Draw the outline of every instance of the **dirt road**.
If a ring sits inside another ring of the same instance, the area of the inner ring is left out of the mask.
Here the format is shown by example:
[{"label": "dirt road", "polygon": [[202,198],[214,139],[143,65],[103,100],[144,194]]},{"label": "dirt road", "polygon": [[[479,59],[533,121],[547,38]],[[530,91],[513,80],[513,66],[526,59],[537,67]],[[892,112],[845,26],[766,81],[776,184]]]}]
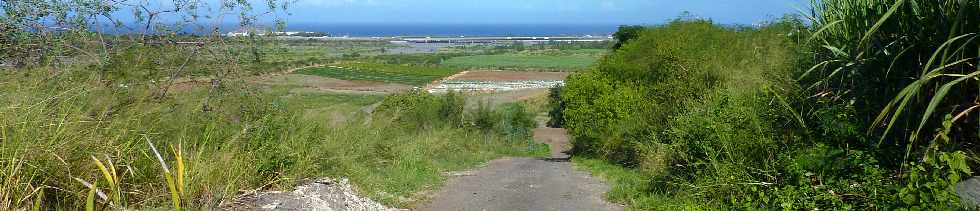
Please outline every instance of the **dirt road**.
[{"label": "dirt road", "polygon": [[569,147],[567,135],[563,129],[539,128],[535,130],[535,140],[552,146],[552,158],[509,158],[494,160],[485,167],[465,176],[461,176],[451,179],[445,188],[428,204],[420,208],[420,210],[450,211],[469,210],[491,211],[552,210],[570,211],[583,210],[623,210],[620,206],[604,201],[603,194],[610,188],[587,173],[573,169],[568,155],[564,153]]}]

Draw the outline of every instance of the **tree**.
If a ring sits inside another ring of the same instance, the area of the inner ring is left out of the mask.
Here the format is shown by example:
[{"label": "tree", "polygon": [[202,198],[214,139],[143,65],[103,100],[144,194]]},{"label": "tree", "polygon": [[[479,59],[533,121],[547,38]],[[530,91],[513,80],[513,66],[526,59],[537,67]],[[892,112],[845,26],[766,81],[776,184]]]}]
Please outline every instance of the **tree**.
[{"label": "tree", "polygon": [[613,47],[614,49],[618,49],[623,46],[627,42],[640,36],[645,27],[638,25],[623,25],[619,27],[617,32],[613,34],[614,39],[618,42]]}]

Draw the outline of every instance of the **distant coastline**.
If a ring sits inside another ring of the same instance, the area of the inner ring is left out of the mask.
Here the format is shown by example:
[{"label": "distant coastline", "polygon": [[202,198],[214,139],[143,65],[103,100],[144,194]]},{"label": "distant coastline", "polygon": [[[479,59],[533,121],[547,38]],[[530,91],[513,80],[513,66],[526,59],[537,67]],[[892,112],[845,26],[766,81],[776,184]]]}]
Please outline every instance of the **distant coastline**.
[{"label": "distant coastline", "polygon": [[514,36],[583,36],[587,35],[598,36],[605,36],[614,33],[618,26],[613,24],[418,24],[396,23],[390,24],[386,23],[342,24],[319,24],[299,23],[287,24],[286,31],[300,31],[323,32],[336,36],[371,37],[416,36],[420,37],[431,36],[435,37],[470,36],[495,36],[499,37]]},{"label": "distant coastline", "polygon": [[[550,36],[554,37],[591,36],[609,36],[617,30],[618,25],[614,24],[450,24],[428,23],[331,23],[327,24],[315,23],[287,23],[284,31],[323,33],[328,34],[333,37],[456,37],[464,36],[469,37],[538,37]],[[127,27],[115,27],[105,24],[103,28],[105,33],[114,34],[142,33],[142,27],[133,26]],[[213,31],[212,25],[185,25],[179,32],[186,34],[201,34]],[[240,26],[236,24],[224,24],[219,26],[218,31],[222,34],[242,31]]]}]

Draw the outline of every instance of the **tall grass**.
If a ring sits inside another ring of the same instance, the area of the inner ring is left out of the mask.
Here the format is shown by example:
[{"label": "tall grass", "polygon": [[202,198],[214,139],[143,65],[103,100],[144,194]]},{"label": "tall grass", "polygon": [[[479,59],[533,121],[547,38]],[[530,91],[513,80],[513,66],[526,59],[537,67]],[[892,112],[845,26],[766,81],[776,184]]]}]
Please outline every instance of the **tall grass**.
[{"label": "tall grass", "polygon": [[980,105],[978,85],[980,57],[980,4],[976,1],[863,0],[857,1],[832,1],[813,1],[814,9],[811,18],[815,31],[810,43],[818,63],[802,74],[801,78],[821,100],[854,108],[855,125],[876,137],[863,142],[849,142],[854,145],[868,147],[883,154],[879,157],[901,165],[900,174],[906,184],[901,193],[901,199],[910,206],[925,209],[945,209],[959,204],[952,187],[964,176],[970,176],[977,163],[968,162],[967,156],[976,157],[976,141],[980,136],[980,119],[974,118]]},{"label": "tall grass", "polygon": [[[860,110],[877,115],[862,116],[872,130],[882,129],[884,135],[898,129],[898,136],[882,136],[898,139],[902,136],[909,135],[910,141],[933,134],[923,131],[926,127],[937,128],[943,120],[942,115],[962,116],[971,112],[977,101],[977,91],[973,89],[977,79],[977,65],[980,54],[976,46],[980,44],[977,37],[980,32],[980,5],[975,1],[864,0],[860,1],[824,1],[812,2],[815,6],[812,18],[816,32],[810,40],[815,47],[819,63],[803,74],[803,79],[810,79],[815,92],[826,92],[845,100],[854,99]],[[959,127],[964,132],[955,134],[957,139],[969,140],[977,137],[977,122],[970,119],[959,119],[972,126]]]},{"label": "tall grass", "polygon": [[[146,70],[131,66],[132,74],[114,76],[108,86],[97,73],[78,69],[29,69],[0,73],[0,129],[0,198],[0,209],[32,208],[82,210],[90,206],[94,209],[139,209],[143,208],[208,209],[227,203],[240,194],[269,189],[287,189],[301,179],[321,177],[349,177],[365,195],[392,206],[408,206],[425,197],[415,193],[437,187],[445,179],[441,172],[459,170],[504,155],[530,155],[544,152],[528,151],[528,142],[514,141],[499,133],[483,133],[468,127],[454,127],[448,125],[463,125],[464,119],[452,124],[437,124],[420,131],[396,121],[364,120],[371,117],[361,112],[347,116],[337,125],[330,115],[307,115],[311,112],[330,112],[321,108],[333,107],[345,111],[358,111],[379,101],[381,97],[341,96],[312,93],[298,94],[282,93],[277,89],[256,88],[245,83],[225,82],[215,92],[206,87],[194,87],[175,90],[165,98],[158,98],[156,86],[138,72]],[[450,109],[443,113],[463,113]],[[209,109],[201,109],[206,101]]]}]

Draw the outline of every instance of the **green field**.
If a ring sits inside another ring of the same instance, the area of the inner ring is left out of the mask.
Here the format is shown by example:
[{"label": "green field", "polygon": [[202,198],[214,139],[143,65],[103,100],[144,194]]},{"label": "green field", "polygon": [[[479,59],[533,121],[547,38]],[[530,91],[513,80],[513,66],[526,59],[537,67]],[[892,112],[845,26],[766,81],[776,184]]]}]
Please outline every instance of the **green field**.
[{"label": "green field", "polygon": [[288,41],[278,41],[282,43],[271,44],[262,47],[261,51],[263,55],[268,62],[285,62],[311,60],[355,58],[350,56],[357,55],[360,57],[374,56],[382,54],[382,49],[399,47],[386,42],[370,41],[322,41],[290,40]]},{"label": "green field", "polygon": [[355,80],[374,81],[390,83],[397,83],[411,85],[424,85],[434,81],[459,72],[460,71],[454,68],[427,66],[398,65],[369,63],[344,63],[346,64],[333,65],[322,67],[304,69],[296,72],[300,74],[312,75],[347,80]]},{"label": "green field", "polygon": [[579,50],[551,51],[530,53],[526,52],[494,55],[482,55],[458,57],[452,58],[443,62],[444,65],[465,68],[509,69],[532,70],[582,70],[587,68],[597,61],[598,59],[605,51],[601,49],[581,49]]}]

